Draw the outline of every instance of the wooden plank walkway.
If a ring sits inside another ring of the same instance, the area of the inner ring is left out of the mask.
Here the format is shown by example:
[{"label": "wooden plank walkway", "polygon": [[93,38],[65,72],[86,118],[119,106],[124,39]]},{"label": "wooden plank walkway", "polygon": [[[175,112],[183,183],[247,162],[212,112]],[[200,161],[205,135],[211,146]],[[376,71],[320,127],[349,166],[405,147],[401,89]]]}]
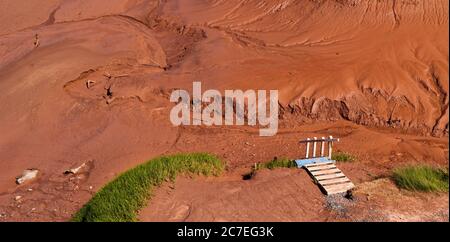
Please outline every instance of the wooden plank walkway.
[{"label": "wooden plank walkway", "polygon": [[342,172],[342,171],[337,168],[334,162],[324,162],[320,163],[317,163],[303,166],[310,174],[321,188],[327,195],[331,195],[335,194],[344,193],[354,188],[355,186]]}]

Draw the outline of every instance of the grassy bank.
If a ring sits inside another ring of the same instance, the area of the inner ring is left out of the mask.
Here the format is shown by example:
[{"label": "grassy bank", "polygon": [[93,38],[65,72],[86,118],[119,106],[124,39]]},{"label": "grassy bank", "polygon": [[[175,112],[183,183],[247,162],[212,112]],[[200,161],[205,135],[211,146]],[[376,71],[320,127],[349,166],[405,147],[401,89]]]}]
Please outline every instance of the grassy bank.
[{"label": "grassy bank", "polygon": [[137,216],[140,209],[147,205],[148,200],[151,198],[153,189],[166,181],[174,180],[178,174],[183,173],[195,174],[208,176],[213,175],[218,175],[224,170],[224,164],[216,157],[212,155],[201,153],[183,154],[157,158],[150,161],[126,172],[121,175],[101,189],[86,205],[73,216],[72,221],[79,222],[128,222],[137,221]]},{"label": "grassy bank", "polygon": [[393,178],[397,186],[403,189],[413,191],[436,192],[444,192],[449,190],[449,175],[448,170],[433,167],[424,165],[419,165],[415,166],[410,166],[399,168],[394,170],[393,174]]}]

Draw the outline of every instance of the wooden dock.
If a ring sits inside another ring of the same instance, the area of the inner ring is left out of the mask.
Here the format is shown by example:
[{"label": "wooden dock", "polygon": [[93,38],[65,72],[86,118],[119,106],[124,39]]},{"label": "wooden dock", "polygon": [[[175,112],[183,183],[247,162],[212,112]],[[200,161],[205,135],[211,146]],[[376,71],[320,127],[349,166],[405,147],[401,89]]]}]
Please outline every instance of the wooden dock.
[{"label": "wooden dock", "polygon": [[304,167],[310,174],[325,193],[327,195],[331,195],[335,194],[344,193],[354,188],[355,186],[344,174],[343,172],[336,167],[335,162],[332,161],[328,162],[324,162],[306,165]]}]

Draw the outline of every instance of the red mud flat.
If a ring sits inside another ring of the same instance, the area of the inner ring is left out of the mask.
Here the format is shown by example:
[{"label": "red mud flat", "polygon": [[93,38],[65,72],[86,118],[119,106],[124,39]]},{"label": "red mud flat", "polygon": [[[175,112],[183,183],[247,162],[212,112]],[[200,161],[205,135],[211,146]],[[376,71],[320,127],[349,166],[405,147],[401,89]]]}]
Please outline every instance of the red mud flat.
[{"label": "red mud flat", "polygon": [[335,195],[327,197],[322,194],[306,172],[302,170],[292,170],[282,169],[272,171],[266,170],[260,172],[252,180],[246,181],[241,177],[208,179],[202,178],[178,178],[174,184],[167,184],[158,190],[146,208],[140,212],[139,220],[147,222],[201,222],[205,221],[220,222],[305,222],[311,221],[318,222],[340,221],[365,222],[375,221],[394,222],[437,221],[445,222],[449,220],[448,194],[418,194],[398,190],[393,183],[386,178],[359,184],[351,200],[339,195]]},{"label": "red mud flat", "polygon": [[[175,183],[168,183],[158,190],[148,205],[140,214],[141,221],[448,221],[449,217],[448,193],[415,193],[399,190],[388,178],[393,168],[407,164],[424,163],[444,167],[448,166],[448,140],[444,138],[422,138],[405,134],[376,131],[346,122],[339,122],[332,124],[302,125],[302,132],[294,129],[283,130],[276,136],[271,138],[254,136],[257,130],[207,128],[185,129],[181,132],[180,138],[173,148],[174,152],[185,152],[195,146],[199,151],[209,149],[227,162],[228,173],[218,178],[178,178]],[[356,162],[336,164],[357,186],[353,200],[345,199],[342,195],[326,197],[314,183],[310,176],[303,170],[294,169],[262,170],[251,180],[244,180],[243,176],[249,172],[254,163],[265,162],[275,157],[284,157],[295,158],[304,156],[304,147],[298,146],[298,137],[320,137],[325,134],[331,134],[337,137],[342,137],[342,141],[336,145],[336,149],[352,153],[358,158]],[[213,149],[210,144],[215,144]]]},{"label": "red mud flat", "polygon": [[[229,172],[248,169],[252,163],[271,160],[274,156],[296,158],[302,155],[297,146],[298,140],[307,137],[332,135],[343,139],[338,149],[358,154],[358,164],[342,164],[345,173],[358,184],[389,174],[392,168],[405,163],[428,163],[448,167],[448,45],[449,41],[448,4],[447,0],[381,1],[357,0],[279,0],[269,1],[249,0],[76,0],[28,1],[4,0],[0,3],[0,168],[0,221],[66,221],[101,187],[120,173],[158,155],[182,152],[203,151],[218,154],[228,165]],[[189,89],[194,81],[202,81],[204,89],[276,89],[280,91],[281,122],[279,135],[269,138],[258,137],[257,130],[245,127],[194,127],[176,128],[169,121],[169,113],[172,106],[168,97],[174,88]],[[37,181],[20,186],[15,185],[15,176],[32,167],[40,170]],[[65,170],[91,160],[92,164],[83,173],[76,176],[62,175]]]},{"label": "red mud flat", "polygon": [[190,221],[194,222],[203,221],[225,222],[230,221],[235,221],[239,222],[248,221],[326,221],[329,215],[325,208],[321,192],[310,180],[305,171],[297,170],[280,169],[275,171],[264,170],[248,181],[243,180],[241,176],[213,178],[198,178],[194,179],[184,177],[180,178],[173,184],[167,184],[157,191],[154,198],[149,202],[149,206],[140,212],[140,221]]},{"label": "red mud flat", "polygon": [[[282,129],[278,135],[270,138],[257,136],[259,129],[241,128],[200,127],[180,129],[177,138],[165,154],[201,151],[207,151],[218,155],[227,164],[227,170],[223,176],[216,178],[180,178],[173,184],[167,184],[158,189],[149,206],[142,211],[140,219],[144,221],[235,221],[328,221],[448,221],[448,193],[429,194],[408,192],[399,190],[387,179],[394,167],[420,163],[448,167],[448,139],[444,138],[424,137],[370,129],[347,122],[304,124],[298,131],[294,128]],[[102,184],[95,184],[96,180],[103,179],[105,184],[117,174],[105,174],[95,166],[98,161],[94,161],[93,165],[79,175],[63,175],[61,170],[52,174],[44,174],[35,182],[17,187],[12,192],[1,195],[3,221],[65,221],[85,203]],[[299,137],[320,137],[329,134],[343,139],[336,146],[336,150],[349,152],[357,156],[357,161],[349,163],[338,163],[338,167],[356,184],[355,200],[351,201],[338,197],[326,198],[305,171],[296,169],[267,170],[258,173],[253,180],[244,181],[243,177],[255,163],[265,162],[276,157],[298,158],[304,156],[304,147],[300,147],[298,143]],[[262,201],[280,202],[285,205],[269,209]],[[15,196],[22,196],[21,200],[15,201]]]}]

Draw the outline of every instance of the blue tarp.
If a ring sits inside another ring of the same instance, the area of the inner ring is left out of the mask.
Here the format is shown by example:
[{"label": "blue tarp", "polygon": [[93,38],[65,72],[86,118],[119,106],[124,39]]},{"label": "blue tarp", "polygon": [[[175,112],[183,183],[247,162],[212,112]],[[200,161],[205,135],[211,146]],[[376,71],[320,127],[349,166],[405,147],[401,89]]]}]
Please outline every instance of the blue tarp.
[{"label": "blue tarp", "polygon": [[333,162],[327,157],[316,157],[318,158],[313,158],[297,160],[295,161],[297,164],[299,169],[306,165],[319,163],[328,162]]}]

